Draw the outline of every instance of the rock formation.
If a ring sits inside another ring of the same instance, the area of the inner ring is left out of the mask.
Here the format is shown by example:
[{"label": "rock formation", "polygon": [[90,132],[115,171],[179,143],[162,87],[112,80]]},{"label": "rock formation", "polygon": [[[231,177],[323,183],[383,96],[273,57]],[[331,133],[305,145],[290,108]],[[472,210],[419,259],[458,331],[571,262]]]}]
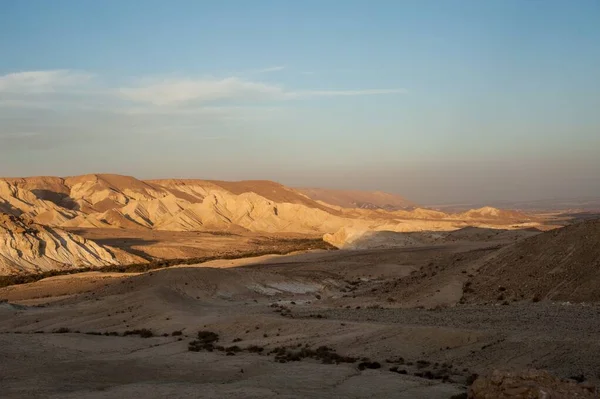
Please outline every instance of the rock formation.
[{"label": "rock formation", "polygon": [[121,262],[134,261],[134,257],[121,253],[115,254],[115,250],[111,250],[79,236],[56,228],[38,225],[15,216],[0,213],[0,275],[4,275],[22,272],[38,272],[56,269],[68,269],[82,267],[93,267],[117,264]]},{"label": "rock formation", "polygon": [[468,398],[473,399],[573,399],[579,398],[584,399],[598,398],[596,390],[593,386],[579,384],[574,381],[562,380],[545,371],[531,370],[520,372],[512,372],[495,370],[490,376],[478,378],[469,389]]}]

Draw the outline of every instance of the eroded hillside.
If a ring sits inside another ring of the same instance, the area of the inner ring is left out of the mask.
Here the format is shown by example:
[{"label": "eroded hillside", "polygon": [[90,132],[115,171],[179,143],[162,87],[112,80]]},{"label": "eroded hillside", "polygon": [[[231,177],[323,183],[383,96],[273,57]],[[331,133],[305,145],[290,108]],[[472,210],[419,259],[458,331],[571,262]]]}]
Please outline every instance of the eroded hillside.
[{"label": "eroded hillside", "polygon": [[[488,207],[456,215],[420,208],[390,212],[380,209],[365,209],[345,208],[314,200],[299,192],[274,182],[259,181],[226,182],[202,180],[165,180],[141,181],[132,177],[115,175],[86,175],[66,178],[52,177],[41,177],[10,179],[0,179],[0,210],[18,216],[24,215],[37,223],[58,227],[148,229],[174,231],[190,231],[231,230],[276,233],[298,233],[319,235],[335,232],[342,228],[399,231],[451,230],[469,225],[493,224],[502,226],[535,224],[536,220],[520,213],[503,211]],[[394,199],[382,194],[381,203]]]},{"label": "eroded hillside", "polygon": [[16,216],[0,213],[0,275],[11,274],[21,272],[38,272],[57,269],[104,266],[137,261],[136,257],[115,249],[102,246],[92,241],[60,229],[36,224],[24,220]]}]

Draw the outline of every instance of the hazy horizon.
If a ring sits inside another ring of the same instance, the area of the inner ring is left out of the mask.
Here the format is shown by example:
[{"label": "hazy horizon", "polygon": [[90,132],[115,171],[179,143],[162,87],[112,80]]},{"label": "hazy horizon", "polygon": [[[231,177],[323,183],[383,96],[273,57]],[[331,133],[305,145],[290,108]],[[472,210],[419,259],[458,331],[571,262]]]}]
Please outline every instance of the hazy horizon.
[{"label": "hazy horizon", "polygon": [[592,1],[508,2],[449,1],[445,2],[338,1],[326,2],[225,1],[216,3],[188,1],[138,3],[131,1],[1,2],[0,11],[0,176],[75,175],[90,173],[118,173],[142,178],[193,178],[231,180],[259,179],[274,180],[293,187],[376,190],[396,193],[421,204],[464,202],[519,201],[600,196],[600,23],[600,3]]}]

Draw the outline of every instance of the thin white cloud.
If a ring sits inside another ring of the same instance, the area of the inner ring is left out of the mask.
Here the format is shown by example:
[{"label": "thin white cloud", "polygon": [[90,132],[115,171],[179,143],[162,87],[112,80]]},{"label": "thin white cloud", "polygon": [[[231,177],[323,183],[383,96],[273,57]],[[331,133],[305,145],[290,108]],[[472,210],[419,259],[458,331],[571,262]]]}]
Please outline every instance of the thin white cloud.
[{"label": "thin white cloud", "polygon": [[317,90],[299,91],[286,93],[288,97],[293,98],[323,97],[352,96],[376,95],[395,94],[402,94],[407,93],[407,89],[367,89],[365,90]]},{"label": "thin white cloud", "polygon": [[[274,83],[268,83],[246,77],[234,77],[220,78],[208,77],[199,79],[189,78],[172,78],[159,80],[147,78],[139,80],[138,83],[119,88],[101,87],[96,80],[92,82],[93,74],[69,70],[47,70],[20,72],[0,76],[0,108],[9,109],[26,108],[100,112],[119,114],[183,113],[212,116],[219,113],[223,117],[233,114],[240,115],[240,107],[256,107],[261,108],[272,107],[279,103],[315,98],[385,95],[406,93],[405,89],[316,90],[301,90],[287,89]],[[264,72],[282,70],[284,66],[275,66],[262,69]]]},{"label": "thin white cloud", "polygon": [[8,93],[29,94],[50,93],[70,87],[74,87],[88,82],[92,79],[93,75],[86,73],[68,70],[43,70],[41,71],[32,71],[12,73],[0,76],[0,92]]},{"label": "thin white cloud", "polygon": [[145,105],[119,108],[116,112],[120,114],[133,116],[138,115],[194,115],[217,116],[226,116],[243,113],[250,114],[254,114],[270,112],[279,112],[284,108],[280,107],[258,106],[202,106],[180,107],[176,108],[172,107],[164,107],[151,105]]},{"label": "thin white cloud", "polygon": [[277,86],[243,80],[235,77],[221,79],[205,79],[195,80],[191,79],[179,80],[168,80],[143,86],[118,89],[118,92],[122,98],[132,101],[164,106],[172,106],[192,102],[210,102],[222,100],[234,100],[247,99],[245,100],[274,98],[283,95],[283,90]]},{"label": "thin white cloud", "polygon": [[224,100],[248,101],[279,100],[286,100],[319,97],[328,97],[374,95],[397,94],[406,93],[406,89],[377,89],[355,90],[316,90],[288,91],[279,86],[264,83],[245,80],[235,77],[221,79],[200,79],[168,80],[136,87],[122,88],[117,91],[121,97],[129,101],[152,104],[158,106],[178,106],[193,103],[209,103]]},{"label": "thin white cloud", "polygon": [[281,71],[285,69],[285,66],[272,66],[274,67],[269,67],[261,69],[254,71],[256,73],[265,73],[276,72]]}]

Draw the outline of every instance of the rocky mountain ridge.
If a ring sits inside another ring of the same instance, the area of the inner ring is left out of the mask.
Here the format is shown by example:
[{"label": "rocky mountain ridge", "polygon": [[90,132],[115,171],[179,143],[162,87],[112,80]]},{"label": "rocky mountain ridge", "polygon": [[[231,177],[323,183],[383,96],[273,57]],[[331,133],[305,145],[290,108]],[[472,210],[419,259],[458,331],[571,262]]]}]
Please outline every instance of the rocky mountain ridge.
[{"label": "rocky mountain ridge", "polygon": [[30,219],[36,223],[58,227],[149,229],[175,231],[229,230],[234,229],[273,233],[297,233],[319,235],[335,232],[342,228],[401,231],[450,230],[465,226],[465,220],[472,224],[491,223],[504,225],[534,223],[535,219],[523,214],[486,208],[455,215],[422,208],[389,212],[382,209],[366,209],[346,208],[314,200],[300,192],[271,181],[253,181],[231,182],[175,179],[142,181],[129,176],[111,175],[86,175],[66,178],[44,177],[0,179],[0,211]]}]

